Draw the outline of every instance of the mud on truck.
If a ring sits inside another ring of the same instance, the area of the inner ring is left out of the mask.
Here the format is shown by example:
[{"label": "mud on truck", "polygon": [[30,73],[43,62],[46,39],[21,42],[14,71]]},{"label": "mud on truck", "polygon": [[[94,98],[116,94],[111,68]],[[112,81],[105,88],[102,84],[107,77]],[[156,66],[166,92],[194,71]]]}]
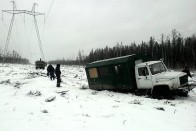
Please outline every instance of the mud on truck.
[{"label": "mud on truck", "polygon": [[85,68],[88,81],[90,89],[101,90],[111,90],[134,91],[142,91],[149,92],[152,97],[155,98],[162,96],[171,97],[176,93],[180,93],[186,95],[187,95],[190,89],[188,85],[188,77],[186,73],[173,71],[169,71],[162,60],[158,61],[151,61],[149,56],[145,54],[139,55],[134,54],[130,55],[114,58],[97,61],[87,64]]}]

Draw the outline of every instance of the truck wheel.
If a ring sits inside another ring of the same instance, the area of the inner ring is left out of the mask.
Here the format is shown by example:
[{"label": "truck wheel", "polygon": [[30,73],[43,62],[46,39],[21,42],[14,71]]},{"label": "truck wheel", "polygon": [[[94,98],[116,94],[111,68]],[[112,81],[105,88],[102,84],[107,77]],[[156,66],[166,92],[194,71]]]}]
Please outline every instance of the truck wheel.
[{"label": "truck wheel", "polygon": [[174,96],[174,92],[173,91],[169,89],[169,86],[166,91],[164,97],[165,95],[165,99],[174,100],[175,99]]},{"label": "truck wheel", "polygon": [[158,91],[157,87],[154,87],[151,92],[152,98],[154,99],[158,98]]},{"label": "truck wheel", "polygon": [[174,95],[171,90],[170,90],[168,86],[156,86],[158,87],[154,87],[152,90],[152,98],[159,99],[174,99]]}]

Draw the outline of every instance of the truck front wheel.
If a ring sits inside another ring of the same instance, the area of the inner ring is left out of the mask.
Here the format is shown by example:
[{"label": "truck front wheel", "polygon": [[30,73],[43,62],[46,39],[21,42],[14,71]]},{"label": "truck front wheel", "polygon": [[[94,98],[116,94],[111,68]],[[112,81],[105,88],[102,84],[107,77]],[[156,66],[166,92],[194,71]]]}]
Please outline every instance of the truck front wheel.
[{"label": "truck front wheel", "polygon": [[155,86],[152,90],[151,92],[152,96],[152,98],[157,99],[174,99],[174,95],[171,90],[170,90],[168,86]]}]

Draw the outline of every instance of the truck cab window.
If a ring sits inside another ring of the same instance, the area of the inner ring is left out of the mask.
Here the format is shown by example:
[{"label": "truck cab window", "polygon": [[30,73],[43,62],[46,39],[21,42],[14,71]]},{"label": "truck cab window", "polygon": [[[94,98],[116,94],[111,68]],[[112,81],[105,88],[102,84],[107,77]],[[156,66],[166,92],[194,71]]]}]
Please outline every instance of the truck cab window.
[{"label": "truck cab window", "polygon": [[138,72],[139,76],[145,76],[149,75],[149,73],[147,67],[140,67],[142,68],[138,68]]},{"label": "truck cab window", "polygon": [[98,76],[97,69],[95,68],[91,68],[87,71],[89,71],[89,74],[90,78],[98,78]]}]

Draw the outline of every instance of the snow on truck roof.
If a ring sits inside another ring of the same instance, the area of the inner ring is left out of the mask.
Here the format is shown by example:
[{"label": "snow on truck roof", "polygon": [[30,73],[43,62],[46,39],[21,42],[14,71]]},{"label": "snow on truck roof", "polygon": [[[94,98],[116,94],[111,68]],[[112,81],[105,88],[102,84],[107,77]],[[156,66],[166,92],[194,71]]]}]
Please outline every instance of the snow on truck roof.
[{"label": "snow on truck roof", "polygon": [[90,64],[102,62],[107,61],[120,59],[127,58],[131,56],[136,55],[135,54],[124,56],[112,58],[101,60],[90,63]]},{"label": "snow on truck roof", "polygon": [[144,62],[136,65],[137,66],[145,66],[146,64],[147,63],[149,65],[150,65],[161,62],[162,61],[148,61],[148,62]]},{"label": "snow on truck roof", "polygon": [[145,54],[135,55],[137,54],[131,54],[133,55],[129,55],[118,57],[107,59],[97,61],[90,63],[86,65],[86,68],[94,67],[105,66],[105,65],[118,64],[128,62],[130,60],[136,61],[134,60],[138,59],[137,60],[142,58],[142,59],[148,56]]},{"label": "snow on truck roof", "polygon": [[86,66],[86,68],[92,67],[96,67],[100,66],[113,64],[127,62],[128,60],[131,56],[135,56],[135,54],[131,54],[133,55],[129,55],[118,57],[108,59],[100,60],[90,63],[89,62]]}]

